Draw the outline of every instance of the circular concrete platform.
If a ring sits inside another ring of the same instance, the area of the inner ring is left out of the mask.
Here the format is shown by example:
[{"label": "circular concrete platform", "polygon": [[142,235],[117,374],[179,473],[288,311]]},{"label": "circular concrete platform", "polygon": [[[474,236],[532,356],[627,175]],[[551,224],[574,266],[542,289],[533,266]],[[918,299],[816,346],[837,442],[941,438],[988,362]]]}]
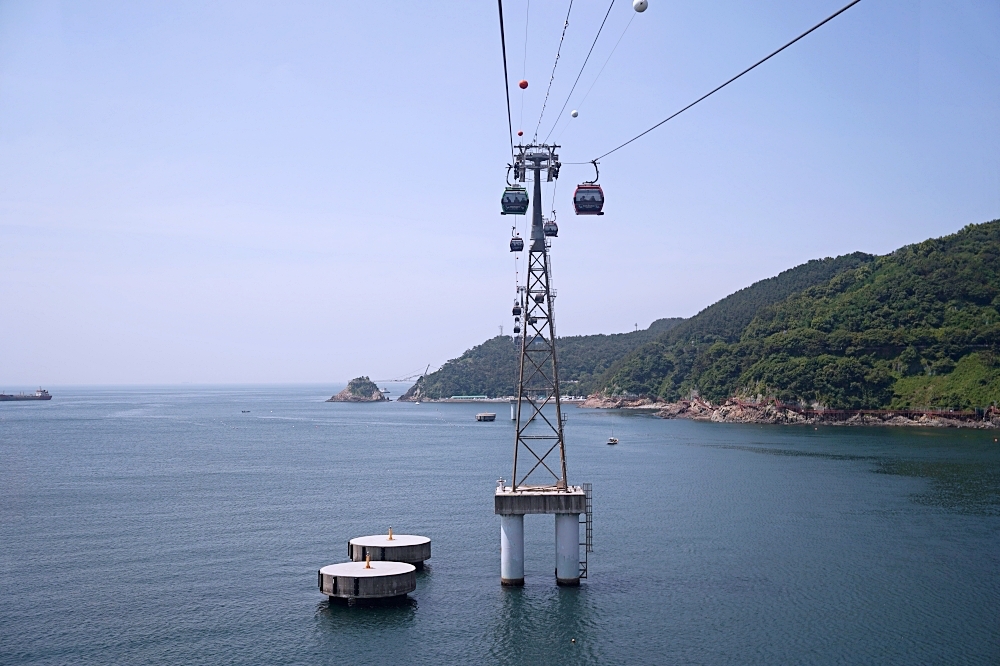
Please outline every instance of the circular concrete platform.
[{"label": "circular concrete platform", "polygon": [[359,537],[350,540],[348,549],[350,559],[356,562],[363,562],[366,557],[370,557],[372,561],[384,561],[403,562],[412,564],[419,568],[423,568],[423,562],[431,557],[431,541],[428,537],[413,535],[395,534],[391,535],[374,535]]},{"label": "circular concrete platform", "polygon": [[403,562],[381,561],[367,563],[363,561],[328,565],[320,569],[318,573],[319,590],[331,598],[346,599],[383,599],[401,596],[413,591],[416,587],[415,566]]}]

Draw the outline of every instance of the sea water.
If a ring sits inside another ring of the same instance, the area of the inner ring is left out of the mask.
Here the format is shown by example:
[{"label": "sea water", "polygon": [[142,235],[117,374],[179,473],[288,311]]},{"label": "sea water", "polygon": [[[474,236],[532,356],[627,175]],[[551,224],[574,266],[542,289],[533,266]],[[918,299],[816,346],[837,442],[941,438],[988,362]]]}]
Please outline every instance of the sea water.
[{"label": "sea water", "polygon": [[[734,425],[672,421],[628,413],[567,408],[568,480],[594,483],[594,551],[589,558],[589,575],[580,588],[558,588],[554,579],[554,517],[529,515],[525,521],[526,586],[508,590],[499,585],[499,520],[492,512],[496,479],[510,477],[514,433],[506,404],[325,403],[341,387],[63,388],[47,403],[0,404],[0,663],[7,664],[571,664],[833,664],[1000,663],[1000,446],[996,431]],[[374,608],[331,604],[316,588],[317,568],[346,559],[348,538],[389,530],[433,539],[433,557],[406,603]],[[477,411],[497,411],[497,422],[476,423]],[[612,432],[621,444],[605,444]]]}]

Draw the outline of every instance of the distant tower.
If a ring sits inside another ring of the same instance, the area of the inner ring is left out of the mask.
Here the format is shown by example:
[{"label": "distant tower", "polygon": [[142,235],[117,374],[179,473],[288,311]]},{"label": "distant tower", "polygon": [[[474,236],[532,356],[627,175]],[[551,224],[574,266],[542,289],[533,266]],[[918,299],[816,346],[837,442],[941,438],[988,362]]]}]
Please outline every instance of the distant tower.
[{"label": "distant tower", "polygon": [[[554,314],[554,292],[551,288],[549,238],[558,232],[553,222],[543,222],[541,184],[543,172],[550,182],[557,178],[560,166],[555,145],[518,146],[519,153],[513,166],[516,179],[523,182],[528,171],[532,171],[534,183],[532,221],[529,243],[526,282],[519,292],[523,330],[520,339],[519,371],[516,395],[514,457],[510,486],[499,481],[495,496],[495,512],[501,516],[501,582],[505,585],[524,585],[523,518],[528,513],[556,514],[556,579],[560,585],[578,585],[581,578],[586,576],[586,559],[580,560],[580,547],[585,546],[585,553],[590,551],[590,485],[569,486],[567,476],[563,417],[559,385]],[[580,515],[586,515],[587,541],[580,543]]]}]

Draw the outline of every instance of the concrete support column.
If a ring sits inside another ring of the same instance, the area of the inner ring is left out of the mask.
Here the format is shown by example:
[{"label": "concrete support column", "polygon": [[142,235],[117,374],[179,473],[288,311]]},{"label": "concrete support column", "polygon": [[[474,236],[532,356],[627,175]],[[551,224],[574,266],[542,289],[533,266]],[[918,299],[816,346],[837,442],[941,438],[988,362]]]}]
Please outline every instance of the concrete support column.
[{"label": "concrete support column", "polygon": [[579,514],[571,514],[559,513],[555,515],[556,579],[558,585],[569,585],[574,586],[580,584],[580,561]]},{"label": "concrete support column", "polygon": [[518,514],[516,515],[501,515],[501,584],[507,586],[524,586],[524,515]]}]

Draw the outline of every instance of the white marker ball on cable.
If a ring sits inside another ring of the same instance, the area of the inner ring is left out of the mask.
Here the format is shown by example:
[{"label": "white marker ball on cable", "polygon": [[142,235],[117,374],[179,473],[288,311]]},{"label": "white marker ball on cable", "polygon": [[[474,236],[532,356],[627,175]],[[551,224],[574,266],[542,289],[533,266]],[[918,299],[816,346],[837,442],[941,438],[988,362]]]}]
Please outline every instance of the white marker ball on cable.
[{"label": "white marker ball on cable", "polygon": [[648,0],[633,0],[633,8],[636,12],[641,13],[645,11],[648,7]]},{"label": "white marker ball on cable", "polygon": [[575,118],[579,115],[577,110],[572,110],[570,116],[571,114],[571,117]]}]

